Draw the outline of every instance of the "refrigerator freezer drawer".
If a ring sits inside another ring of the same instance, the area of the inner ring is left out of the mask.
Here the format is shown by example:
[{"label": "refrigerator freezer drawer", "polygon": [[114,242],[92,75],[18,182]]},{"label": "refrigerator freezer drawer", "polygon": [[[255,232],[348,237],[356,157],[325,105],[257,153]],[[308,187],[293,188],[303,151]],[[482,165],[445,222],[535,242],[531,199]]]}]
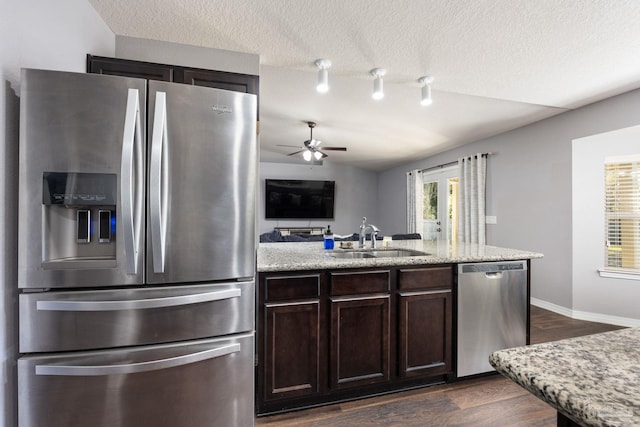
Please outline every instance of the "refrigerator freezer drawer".
[{"label": "refrigerator freezer drawer", "polygon": [[253,333],[221,339],[214,339],[167,345],[105,351],[85,352],[66,355],[29,356],[18,359],[19,407],[19,427],[114,427],[139,427],[144,426],[165,427],[204,427],[253,426],[254,411],[253,404]]},{"label": "refrigerator freezer drawer", "polygon": [[20,308],[20,353],[99,349],[139,345],[146,345],[206,338],[254,330],[254,281],[200,285],[91,291],[70,291],[21,294],[19,298]]}]

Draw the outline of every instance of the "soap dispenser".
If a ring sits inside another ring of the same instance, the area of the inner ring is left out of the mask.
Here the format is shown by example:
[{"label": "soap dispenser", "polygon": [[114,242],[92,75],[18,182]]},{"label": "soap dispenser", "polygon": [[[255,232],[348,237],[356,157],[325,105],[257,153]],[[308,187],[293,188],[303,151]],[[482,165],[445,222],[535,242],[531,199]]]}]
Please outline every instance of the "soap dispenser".
[{"label": "soap dispenser", "polygon": [[324,238],[324,249],[327,250],[333,250],[334,246],[334,237],[329,225],[328,224],[326,231],[325,229]]}]

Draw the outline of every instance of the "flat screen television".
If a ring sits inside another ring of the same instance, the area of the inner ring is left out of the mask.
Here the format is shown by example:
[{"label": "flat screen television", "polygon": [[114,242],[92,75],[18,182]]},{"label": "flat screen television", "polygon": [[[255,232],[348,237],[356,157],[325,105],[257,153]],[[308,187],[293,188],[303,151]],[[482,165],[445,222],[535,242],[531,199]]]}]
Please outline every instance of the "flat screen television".
[{"label": "flat screen television", "polygon": [[335,181],[295,180],[265,179],[265,219],[334,219]]}]

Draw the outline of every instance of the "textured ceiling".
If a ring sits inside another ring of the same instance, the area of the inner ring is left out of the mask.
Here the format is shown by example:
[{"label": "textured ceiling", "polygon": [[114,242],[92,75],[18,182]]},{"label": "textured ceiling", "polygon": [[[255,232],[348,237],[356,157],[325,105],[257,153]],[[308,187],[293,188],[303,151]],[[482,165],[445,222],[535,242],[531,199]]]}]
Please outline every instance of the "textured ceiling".
[{"label": "textured ceiling", "polygon": [[[277,144],[300,145],[309,136],[305,121],[318,121],[314,136],[328,145],[345,145],[347,153],[332,152],[327,160],[346,163],[372,170],[381,170],[530,123],[640,86],[640,1],[632,0],[294,0],[89,0],[115,34],[259,54],[261,63],[261,143],[263,159],[281,160],[280,155],[295,151]],[[329,94],[315,93],[316,68],[313,63],[318,57],[331,59]],[[372,80],[369,70],[375,67],[386,68],[384,100],[371,100]],[[419,106],[420,87],[416,80],[426,74],[434,75],[432,106]]]}]

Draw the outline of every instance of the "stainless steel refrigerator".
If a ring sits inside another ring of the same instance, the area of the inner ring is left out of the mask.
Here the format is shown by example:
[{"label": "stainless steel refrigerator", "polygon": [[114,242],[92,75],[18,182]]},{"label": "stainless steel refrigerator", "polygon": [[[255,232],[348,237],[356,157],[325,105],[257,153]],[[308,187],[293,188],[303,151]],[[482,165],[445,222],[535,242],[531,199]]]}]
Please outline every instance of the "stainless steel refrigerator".
[{"label": "stainless steel refrigerator", "polygon": [[123,77],[24,69],[21,78],[19,221],[19,294],[20,354],[18,362],[19,427],[150,426],[252,426],[254,415],[254,353],[255,199],[257,156],[255,95],[178,84]]}]

